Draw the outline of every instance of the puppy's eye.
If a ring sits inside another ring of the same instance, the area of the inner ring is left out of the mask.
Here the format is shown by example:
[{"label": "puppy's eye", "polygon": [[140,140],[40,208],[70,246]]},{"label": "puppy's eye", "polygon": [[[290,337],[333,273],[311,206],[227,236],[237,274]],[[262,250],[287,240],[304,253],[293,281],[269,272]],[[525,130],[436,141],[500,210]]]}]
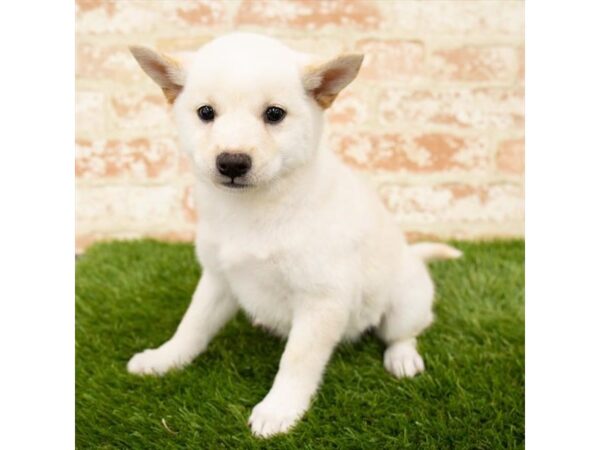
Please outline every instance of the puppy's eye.
[{"label": "puppy's eye", "polygon": [[286,115],[286,111],[279,107],[275,106],[269,106],[264,113],[264,119],[266,123],[275,124],[281,122]]},{"label": "puppy's eye", "polygon": [[214,120],[215,116],[215,112],[213,108],[209,105],[202,105],[197,111],[197,113],[200,119],[205,122],[210,122]]}]

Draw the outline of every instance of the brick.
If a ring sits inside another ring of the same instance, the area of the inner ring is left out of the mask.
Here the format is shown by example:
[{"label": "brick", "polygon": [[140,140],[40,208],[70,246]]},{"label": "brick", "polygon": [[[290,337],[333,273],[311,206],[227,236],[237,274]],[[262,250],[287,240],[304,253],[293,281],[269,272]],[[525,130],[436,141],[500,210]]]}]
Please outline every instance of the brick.
[{"label": "brick", "polygon": [[93,133],[104,134],[106,126],[105,95],[101,92],[78,91],[76,94],[75,111],[76,125],[76,134],[87,133]]},{"label": "brick", "polygon": [[205,26],[221,25],[228,21],[226,2],[217,2],[209,0],[196,0],[192,2],[180,0],[160,1],[153,2],[143,1],[80,0],[76,1],[76,32],[90,34],[127,34],[171,30],[175,31],[184,27],[188,29],[195,26]]},{"label": "brick", "polygon": [[510,81],[516,77],[518,68],[518,57],[516,48],[501,46],[490,46],[486,47],[470,46],[463,46],[458,48],[438,49],[433,52],[429,63],[431,76],[435,79],[445,81]]},{"label": "brick", "polygon": [[440,35],[449,35],[486,37],[507,36],[517,36],[522,37],[524,30],[524,1],[490,0],[483,1],[477,0],[452,0],[418,1],[403,0],[399,1],[381,2],[382,10],[386,18],[386,29],[397,32]]},{"label": "brick", "polygon": [[82,79],[117,82],[129,84],[133,82],[138,86],[158,89],[148,76],[144,73],[128,50],[127,44],[107,45],[90,43],[78,40],[76,47],[76,79]]},{"label": "brick", "polygon": [[451,126],[463,129],[470,128],[481,130],[519,130],[524,128],[524,88],[493,88],[430,90],[410,90],[398,88],[384,88],[377,103],[379,123],[386,126],[403,127],[441,125]]},{"label": "brick", "polygon": [[195,230],[186,227],[182,227],[166,232],[153,232],[131,231],[109,232],[93,232],[76,234],[75,244],[76,246],[76,254],[80,254],[84,253],[86,249],[95,243],[106,241],[139,239],[144,238],[150,238],[172,242],[193,242],[195,235]]},{"label": "brick", "polygon": [[368,92],[359,89],[358,85],[353,85],[342,92],[336,99],[331,107],[327,111],[327,122],[336,126],[352,127],[360,125],[366,122],[370,117],[370,102]]},{"label": "brick", "polygon": [[178,52],[186,52],[195,51],[219,35],[210,35],[204,34],[202,35],[196,35],[183,37],[159,39],[156,44],[156,49],[161,52],[176,56]]},{"label": "brick", "polygon": [[524,47],[520,47],[518,53],[518,79],[522,82],[526,81],[525,80],[525,68],[526,62],[525,58],[526,56]]},{"label": "brick", "polygon": [[349,47],[349,43],[335,35],[327,35],[319,36],[318,40],[309,35],[291,36],[277,36],[284,44],[295,50],[316,55],[319,57],[324,59],[336,57],[340,54],[355,51],[354,47]]},{"label": "brick", "polygon": [[372,170],[405,173],[409,172],[420,173],[483,171],[489,164],[489,152],[484,138],[471,138],[439,133],[430,133],[415,135],[390,133],[386,134],[355,133],[349,134],[334,134],[330,138],[330,146],[346,163],[360,170]]},{"label": "brick", "polygon": [[[141,70],[127,49],[127,45],[145,45],[173,55],[196,49],[227,31],[239,27],[277,36],[292,48],[328,57],[345,52],[363,52],[367,55],[358,79],[342,92],[325,115],[333,133],[329,137],[330,146],[349,164],[369,174],[373,180],[385,180],[379,192],[412,238],[493,236],[508,233],[522,236],[524,151],[524,91],[525,62],[523,2],[490,0],[432,1],[318,0],[143,1],[76,0],[76,101],[77,249],[101,239],[152,236],[161,239],[192,240],[199,210],[194,203],[192,163],[177,149],[175,131],[169,110],[158,87]],[[437,181],[443,184],[427,186],[405,184]],[[465,184],[465,180],[477,180],[477,184]],[[177,186],[164,185],[172,180]]]},{"label": "brick", "polygon": [[175,186],[141,186],[129,185],[127,186],[98,186],[88,187],[78,186],[76,190],[76,228],[80,234],[95,232],[130,230],[147,231],[151,230],[155,232],[167,231],[173,228],[175,224],[180,223],[182,190]]},{"label": "brick", "polygon": [[358,79],[369,80],[379,80],[386,81],[393,80],[408,81],[416,79],[423,75],[424,67],[424,46],[420,41],[400,40],[368,39],[358,41],[355,48],[357,52],[364,53],[365,57]]},{"label": "brick", "polygon": [[193,162],[191,157],[186,153],[180,151],[178,161],[178,175],[188,175],[193,177]]},{"label": "brick", "polygon": [[309,30],[321,29],[334,27],[338,28],[364,30],[377,29],[382,21],[377,2],[362,0],[347,1],[343,0],[316,1],[312,0],[283,0],[279,1],[267,0],[243,0],[239,8],[234,22],[238,25],[251,25]]},{"label": "brick", "polygon": [[175,128],[168,103],[160,92],[156,94],[146,94],[134,92],[132,93],[120,93],[115,95],[110,99],[109,106],[109,110],[114,128],[120,130],[163,130],[167,132],[172,132]]},{"label": "brick", "polygon": [[175,141],[167,138],[159,138],[150,140],[146,138],[140,138],[123,141],[113,139],[103,140],[76,139],[76,154],[75,169],[77,178],[83,180],[110,180],[119,179],[142,180],[160,180],[165,179],[174,172],[177,166],[178,152]]},{"label": "brick", "polygon": [[96,242],[102,241],[102,236],[91,233],[89,234],[80,233],[76,233],[75,240],[75,252],[77,255],[81,254],[91,245]]},{"label": "brick", "polygon": [[502,172],[521,175],[524,173],[525,165],[525,143],[523,138],[518,139],[511,139],[502,141],[499,143],[496,155],[496,167]]},{"label": "brick", "polygon": [[185,187],[184,192],[181,203],[182,211],[184,217],[187,222],[195,224],[198,219],[198,214],[196,202],[195,197],[195,189],[193,184]]},{"label": "brick", "polygon": [[501,223],[510,221],[519,222],[524,220],[524,202],[522,186],[504,183],[481,185],[449,184],[433,185],[435,186],[417,186],[393,184],[385,184],[379,187],[379,192],[389,209],[393,212],[399,223],[404,224],[418,224],[463,223],[465,228],[470,223],[490,222]]},{"label": "brick", "polygon": [[81,33],[93,33],[97,34],[116,33],[125,33],[148,32],[158,28],[161,23],[164,23],[164,18],[157,9],[149,7],[146,2],[134,1],[121,2],[106,0],[76,0],[76,32]]},{"label": "brick", "polygon": [[[213,0],[195,0],[194,2],[184,1],[180,1],[176,2],[177,6],[176,11],[176,16],[182,26],[204,26],[223,25],[227,20],[227,11],[226,2],[216,2]],[[165,12],[169,13],[173,7],[166,2],[162,2],[165,7]]]},{"label": "brick", "polygon": [[422,241],[428,241],[430,242],[439,240],[437,235],[429,233],[426,233],[418,231],[407,231],[403,230],[406,240],[410,243],[414,243]]},{"label": "brick", "polygon": [[114,16],[119,6],[116,2],[105,0],[75,0],[76,13],[76,17],[78,21],[83,20],[83,16],[94,13],[103,14],[109,16]]}]

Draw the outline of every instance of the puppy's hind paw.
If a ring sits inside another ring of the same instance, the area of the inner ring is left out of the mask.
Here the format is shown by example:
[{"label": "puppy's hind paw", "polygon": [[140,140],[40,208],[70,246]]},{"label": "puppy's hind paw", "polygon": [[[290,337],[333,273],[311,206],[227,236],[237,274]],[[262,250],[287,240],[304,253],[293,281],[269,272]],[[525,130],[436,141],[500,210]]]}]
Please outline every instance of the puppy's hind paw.
[{"label": "puppy's hind paw", "polygon": [[189,361],[180,357],[177,353],[163,347],[155,349],[148,349],[142,352],[135,354],[129,361],[127,365],[127,372],[138,375],[162,375],[170,370],[184,367]]},{"label": "puppy's hind paw", "polygon": [[426,369],[422,358],[417,351],[413,342],[409,341],[410,342],[401,342],[391,345],[386,351],[384,357],[384,366],[391,374],[398,378],[407,377],[413,377]]}]

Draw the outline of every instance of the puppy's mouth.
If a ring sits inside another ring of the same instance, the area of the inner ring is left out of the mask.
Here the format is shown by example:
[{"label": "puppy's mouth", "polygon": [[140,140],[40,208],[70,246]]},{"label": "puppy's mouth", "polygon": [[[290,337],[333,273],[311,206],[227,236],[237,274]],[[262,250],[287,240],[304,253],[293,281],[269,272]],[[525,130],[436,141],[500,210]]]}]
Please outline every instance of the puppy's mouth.
[{"label": "puppy's mouth", "polygon": [[229,189],[233,189],[237,190],[240,189],[244,189],[252,187],[251,183],[245,182],[243,181],[238,178],[228,178],[230,179],[219,181],[220,185],[225,187]]}]

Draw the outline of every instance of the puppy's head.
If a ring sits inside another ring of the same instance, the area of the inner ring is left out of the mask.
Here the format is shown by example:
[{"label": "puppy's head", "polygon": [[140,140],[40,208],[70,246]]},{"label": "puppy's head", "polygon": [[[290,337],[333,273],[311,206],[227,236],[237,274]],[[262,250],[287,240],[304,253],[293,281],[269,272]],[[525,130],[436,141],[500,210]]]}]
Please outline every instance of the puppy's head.
[{"label": "puppy's head", "polygon": [[345,55],[323,63],[315,63],[312,57],[292,50],[275,40],[263,36],[246,33],[235,33],[210,42],[188,58],[180,61],[145,48],[132,47],[131,51],[143,69],[162,89],[168,101],[172,104],[182,147],[193,159],[197,173],[202,179],[228,189],[253,188],[267,185],[310,162],[316,154],[322,130],[323,110],[330,106],[340,91],[355,78],[362,62],[362,55]]}]

